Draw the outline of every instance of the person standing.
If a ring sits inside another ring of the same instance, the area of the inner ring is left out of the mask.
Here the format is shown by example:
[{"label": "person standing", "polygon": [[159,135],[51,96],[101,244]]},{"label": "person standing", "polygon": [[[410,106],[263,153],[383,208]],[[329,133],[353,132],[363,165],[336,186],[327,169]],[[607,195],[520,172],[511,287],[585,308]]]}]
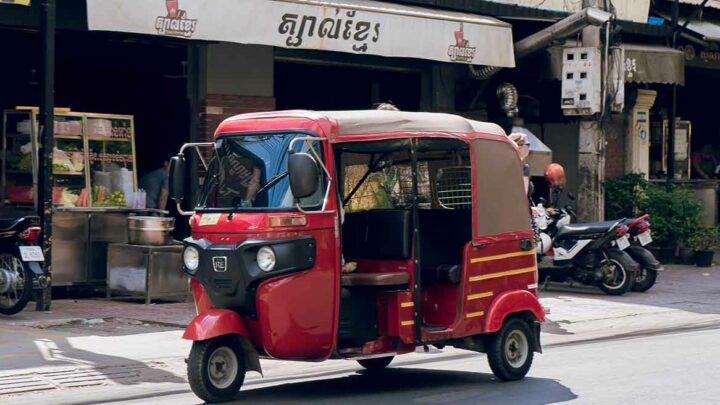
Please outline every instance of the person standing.
[{"label": "person standing", "polygon": [[139,188],[145,190],[146,194],[146,208],[156,208],[162,210],[166,210],[169,193],[168,186],[169,162],[166,160],[161,168],[156,169],[144,175],[139,182]]},{"label": "person standing", "polygon": [[715,157],[712,145],[710,144],[705,144],[701,150],[694,152],[691,156],[692,167],[697,175],[704,179],[709,179],[714,177],[718,163]]}]

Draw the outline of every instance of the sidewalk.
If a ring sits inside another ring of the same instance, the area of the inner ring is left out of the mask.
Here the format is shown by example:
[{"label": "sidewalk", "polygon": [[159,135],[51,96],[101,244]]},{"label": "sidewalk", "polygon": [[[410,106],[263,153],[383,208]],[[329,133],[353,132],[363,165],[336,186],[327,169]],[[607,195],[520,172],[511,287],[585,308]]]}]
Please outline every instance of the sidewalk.
[{"label": "sidewalk", "polygon": [[[113,386],[173,387],[186,389],[184,360],[190,350],[190,342],[181,339],[183,326],[196,314],[192,303],[171,303],[146,306],[142,304],[100,300],[56,300],[50,313],[41,313],[29,308],[17,316],[0,318],[0,398],[40,392],[57,392],[78,387]],[[659,277],[658,284],[647,293],[631,293],[621,297],[605,296],[599,290],[577,287],[552,286],[541,294],[541,302],[551,311],[543,328],[542,340],[546,347],[578,343],[592,340],[671,332],[685,329],[720,328],[720,267],[705,269],[683,266],[668,266],[668,270]],[[337,366],[338,362],[314,363],[300,363],[280,361],[263,361],[265,379],[249,375],[248,383],[259,384],[276,379],[285,372],[295,375],[314,374]],[[445,349],[442,354],[436,350],[426,353],[403,356],[399,364],[427,361],[428,355],[443,357],[466,356],[466,352]]]}]

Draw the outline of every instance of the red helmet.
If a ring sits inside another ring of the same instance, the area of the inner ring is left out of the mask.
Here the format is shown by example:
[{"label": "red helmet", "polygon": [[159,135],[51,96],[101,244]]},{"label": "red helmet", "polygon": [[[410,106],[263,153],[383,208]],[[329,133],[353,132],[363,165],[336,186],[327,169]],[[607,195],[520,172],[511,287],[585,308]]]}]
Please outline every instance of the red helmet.
[{"label": "red helmet", "polygon": [[553,186],[559,186],[565,184],[565,175],[564,168],[560,164],[554,163],[550,163],[544,170],[545,179]]}]

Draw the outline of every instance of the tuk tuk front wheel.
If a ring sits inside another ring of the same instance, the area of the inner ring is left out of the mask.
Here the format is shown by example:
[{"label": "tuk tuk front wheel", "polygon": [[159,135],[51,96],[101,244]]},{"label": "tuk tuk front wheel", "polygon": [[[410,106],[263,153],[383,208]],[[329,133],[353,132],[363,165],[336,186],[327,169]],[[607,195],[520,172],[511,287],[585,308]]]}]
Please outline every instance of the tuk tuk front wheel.
[{"label": "tuk tuk front wheel", "polygon": [[488,361],[491,369],[496,377],[504,381],[513,381],[522,379],[528,372],[532,364],[534,353],[532,346],[532,332],[530,327],[524,320],[518,319],[510,319],[506,321],[501,329],[490,337],[487,353]]},{"label": "tuk tuk front wheel", "polygon": [[383,369],[387,367],[391,363],[395,356],[390,356],[386,357],[377,358],[362,360],[358,360],[358,362],[361,366],[370,371],[375,371]]},{"label": "tuk tuk front wheel", "polygon": [[222,336],[204,341],[197,341],[193,343],[188,362],[188,378],[192,391],[201,399],[210,403],[224,402],[233,400],[245,380],[245,361],[244,354],[237,340],[232,336]]}]

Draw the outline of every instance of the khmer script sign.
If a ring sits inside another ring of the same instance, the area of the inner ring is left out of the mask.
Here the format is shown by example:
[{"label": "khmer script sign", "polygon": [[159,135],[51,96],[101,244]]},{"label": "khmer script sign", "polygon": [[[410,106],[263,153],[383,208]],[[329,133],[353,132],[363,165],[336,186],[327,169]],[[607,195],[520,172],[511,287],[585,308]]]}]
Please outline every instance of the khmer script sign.
[{"label": "khmer script sign", "polygon": [[406,57],[460,63],[506,67],[515,67],[511,25],[489,17],[394,4],[379,1],[343,0],[87,0],[89,30],[113,31],[166,36],[178,38],[266,45],[288,48],[323,50],[394,57]]}]

